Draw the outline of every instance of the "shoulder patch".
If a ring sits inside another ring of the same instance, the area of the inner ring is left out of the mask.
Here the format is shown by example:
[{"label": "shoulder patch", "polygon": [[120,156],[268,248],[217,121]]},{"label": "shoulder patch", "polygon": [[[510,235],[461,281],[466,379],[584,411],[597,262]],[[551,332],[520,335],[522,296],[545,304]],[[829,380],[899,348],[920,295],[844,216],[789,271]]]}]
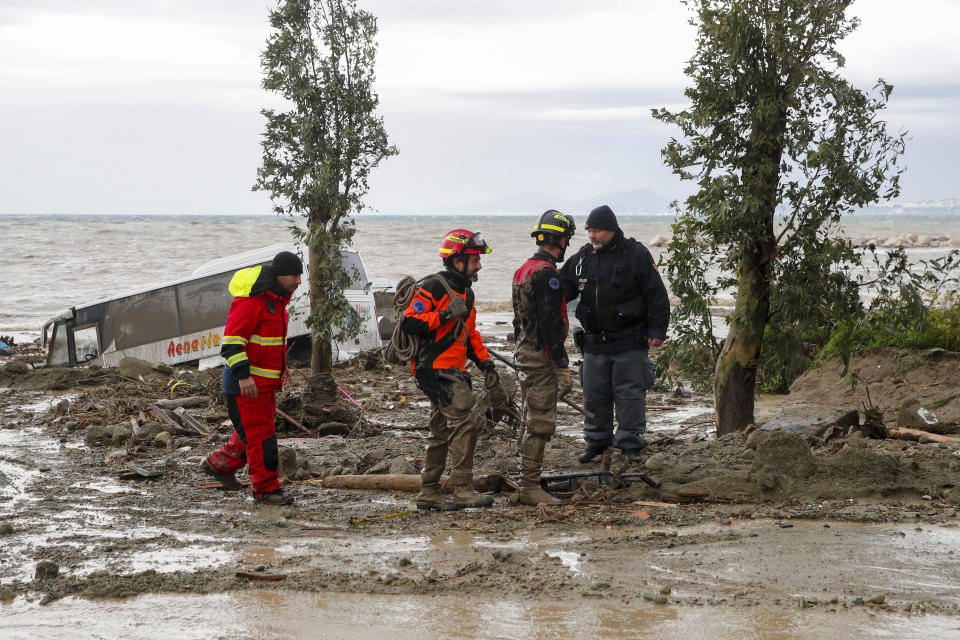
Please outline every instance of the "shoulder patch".
[{"label": "shoulder patch", "polygon": [[556,290],[560,288],[560,282],[558,278],[556,277],[551,277],[548,282],[549,286],[553,289]]},{"label": "shoulder patch", "polygon": [[413,309],[416,313],[421,313],[425,311],[426,306],[423,300],[414,300]]}]

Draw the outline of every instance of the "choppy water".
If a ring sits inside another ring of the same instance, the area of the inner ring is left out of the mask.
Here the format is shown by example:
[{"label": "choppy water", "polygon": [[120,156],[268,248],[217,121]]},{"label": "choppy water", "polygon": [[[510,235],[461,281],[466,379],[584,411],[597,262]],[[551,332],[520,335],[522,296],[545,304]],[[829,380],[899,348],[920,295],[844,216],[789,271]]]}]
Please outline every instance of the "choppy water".
[{"label": "choppy water", "polygon": [[[183,277],[208,260],[278,242],[290,241],[289,223],[274,216],[196,216],[0,215],[0,330],[34,330],[55,313],[71,306]],[[405,275],[423,275],[439,267],[436,250],[443,234],[453,228],[463,227],[483,232],[494,252],[484,258],[484,268],[475,287],[479,301],[509,301],[512,272],[534,251],[529,232],[538,215],[525,216],[453,215],[421,216],[372,215],[359,217],[354,245],[362,254],[370,276],[398,280]],[[846,226],[850,236],[883,235],[911,232],[960,236],[960,216],[909,216],[853,216]],[[631,215],[619,217],[624,231],[645,243],[657,236],[670,234],[671,216]],[[913,249],[918,256],[943,254],[941,249]],[[587,240],[581,231],[575,239],[574,247]],[[584,216],[577,216],[577,225],[582,229]],[[656,258],[661,250],[651,248]]]}]

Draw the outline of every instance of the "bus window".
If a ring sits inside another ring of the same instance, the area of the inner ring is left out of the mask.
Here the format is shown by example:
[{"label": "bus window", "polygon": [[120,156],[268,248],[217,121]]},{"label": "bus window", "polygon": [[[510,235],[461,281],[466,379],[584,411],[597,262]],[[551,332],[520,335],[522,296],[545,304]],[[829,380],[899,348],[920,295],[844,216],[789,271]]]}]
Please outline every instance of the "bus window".
[{"label": "bus window", "polygon": [[365,290],[368,282],[362,263],[358,254],[353,252],[341,251],[341,264],[346,273],[350,275],[351,281],[347,288],[353,290]]},{"label": "bus window", "polygon": [[69,355],[65,326],[63,321],[58,321],[54,326],[50,342],[49,353],[49,364],[57,366],[70,366]]},{"label": "bus window", "polygon": [[210,330],[212,328],[225,325],[228,311],[231,304],[231,297],[228,290],[228,284],[234,273],[226,273],[206,277],[193,281],[185,282],[178,285],[178,292],[180,315],[180,329],[183,334],[187,334]]},{"label": "bus window", "polygon": [[79,364],[85,363],[98,357],[100,353],[97,325],[88,325],[73,330],[74,344],[76,362]]},{"label": "bus window", "polygon": [[174,287],[166,287],[129,296],[108,302],[105,314],[104,341],[108,346],[115,341],[118,350],[129,348],[163,340],[172,339],[180,334],[178,313]]}]

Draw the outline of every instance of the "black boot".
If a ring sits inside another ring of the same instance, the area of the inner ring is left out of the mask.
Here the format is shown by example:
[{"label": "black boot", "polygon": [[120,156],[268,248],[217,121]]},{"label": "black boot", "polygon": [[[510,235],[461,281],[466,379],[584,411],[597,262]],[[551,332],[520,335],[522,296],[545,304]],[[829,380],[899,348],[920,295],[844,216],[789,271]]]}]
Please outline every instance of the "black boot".
[{"label": "black boot", "polygon": [[579,455],[579,461],[582,463],[588,463],[603,453],[608,447],[608,445],[589,445],[583,454]]}]

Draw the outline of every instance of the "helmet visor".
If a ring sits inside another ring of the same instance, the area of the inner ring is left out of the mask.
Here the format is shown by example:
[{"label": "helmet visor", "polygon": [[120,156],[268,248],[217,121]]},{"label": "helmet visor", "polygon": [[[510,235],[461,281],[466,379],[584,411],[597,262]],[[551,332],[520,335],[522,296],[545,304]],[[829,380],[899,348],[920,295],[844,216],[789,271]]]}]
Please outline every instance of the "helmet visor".
[{"label": "helmet visor", "polygon": [[472,253],[474,252],[482,254],[490,253],[492,250],[486,243],[481,232],[476,232],[467,240],[466,249]]}]

